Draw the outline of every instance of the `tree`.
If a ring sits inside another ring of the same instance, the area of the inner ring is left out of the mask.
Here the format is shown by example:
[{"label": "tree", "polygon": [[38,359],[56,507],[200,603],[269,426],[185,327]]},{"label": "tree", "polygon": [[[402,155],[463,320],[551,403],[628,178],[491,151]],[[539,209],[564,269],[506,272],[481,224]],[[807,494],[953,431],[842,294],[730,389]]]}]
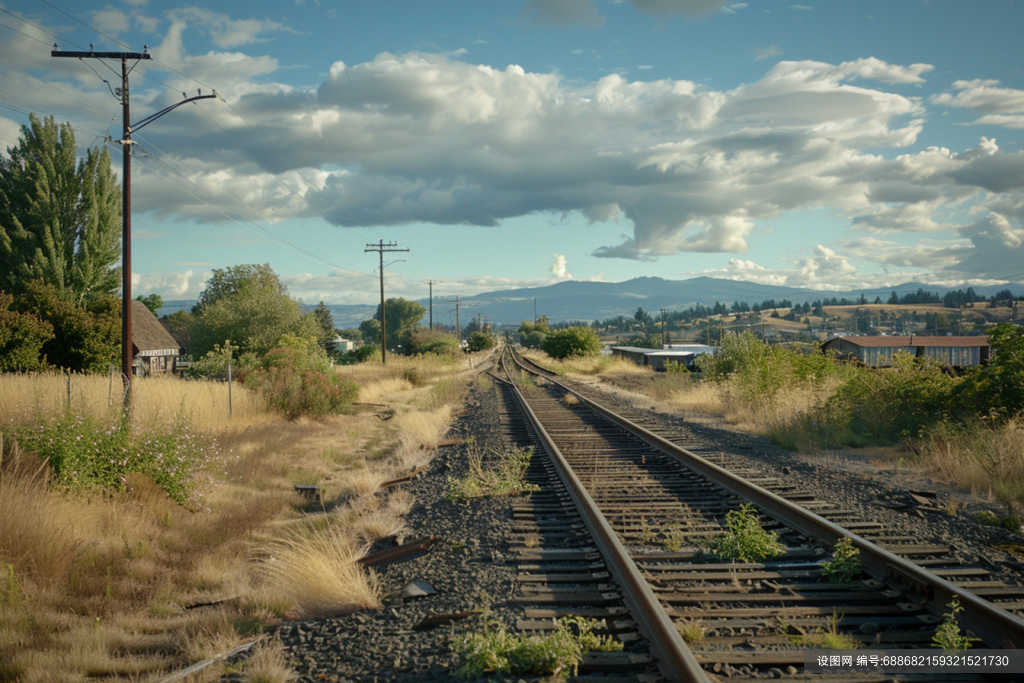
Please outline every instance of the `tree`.
[{"label": "tree", "polygon": [[163,306],[163,301],[161,295],[153,293],[145,297],[140,295],[136,299],[141,302],[155,315],[159,309]]},{"label": "tree", "polygon": [[[395,349],[404,341],[408,333],[412,332],[426,313],[426,309],[419,303],[402,298],[392,298],[385,301],[386,325],[386,338],[389,351]],[[374,319],[380,322],[381,318],[381,307],[379,304]]]},{"label": "tree", "polygon": [[0,159],[0,287],[15,295],[22,293],[29,281],[42,281],[54,288],[62,299],[78,303],[91,293],[112,294],[119,284],[120,268],[114,266],[120,256],[120,193],[106,149],[89,149],[86,159],[77,163],[74,133],[70,124],[57,124],[52,116],[42,121],[30,114],[30,125],[22,128],[22,136],[17,145],[8,150],[9,158]]},{"label": "tree", "polygon": [[528,321],[522,321],[520,327],[517,332],[519,341],[524,347],[531,348],[540,349],[547,335],[550,331],[546,317],[541,316],[540,320],[536,323]]},{"label": "tree", "polygon": [[496,342],[492,336],[483,332],[478,331],[471,333],[468,344],[468,351],[473,352],[478,352],[494,348]]},{"label": "tree", "polygon": [[26,282],[24,292],[15,301],[12,308],[21,312],[31,314],[52,326],[54,336],[43,344],[41,350],[49,364],[78,372],[105,372],[110,364],[117,364],[120,352],[121,312],[120,299],[107,295],[93,295],[83,301],[82,305],[76,305],[66,299],[57,287],[40,281]]},{"label": "tree", "polygon": [[166,328],[185,353],[191,353],[191,329],[194,322],[194,315],[188,311],[180,310],[166,316],[162,320]]},{"label": "tree", "polygon": [[335,336],[335,332],[333,318],[331,312],[321,299],[317,306],[313,311],[313,316],[322,331],[322,336],[318,339],[322,347]]},{"label": "tree", "polygon": [[226,297],[237,294],[244,288],[251,288],[256,287],[273,294],[286,295],[287,290],[269,264],[243,264],[221,269],[213,269],[212,274],[193,309],[192,313],[199,314],[207,307]]},{"label": "tree", "polygon": [[562,359],[570,357],[587,356],[595,355],[600,352],[602,345],[596,332],[588,327],[570,327],[563,330],[552,332],[545,337],[542,348],[551,358]]},{"label": "tree", "polygon": [[53,325],[31,314],[9,310],[14,299],[12,295],[0,292],[0,372],[24,372],[41,371],[47,368],[46,358],[42,351],[43,345],[53,337]]},{"label": "tree", "polygon": [[380,324],[378,319],[369,319],[362,322],[359,327],[359,330],[363,343],[369,345],[375,345],[379,344],[380,338]]},{"label": "tree", "polygon": [[198,358],[228,341],[241,353],[253,353],[260,357],[279,345],[280,340],[287,335],[316,342],[322,332],[313,314],[303,314],[300,303],[287,295],[286,290],[268,264],[260,265],[244,265],[215,271],[194,310],[194,319],[191,329],[191,354]]}]

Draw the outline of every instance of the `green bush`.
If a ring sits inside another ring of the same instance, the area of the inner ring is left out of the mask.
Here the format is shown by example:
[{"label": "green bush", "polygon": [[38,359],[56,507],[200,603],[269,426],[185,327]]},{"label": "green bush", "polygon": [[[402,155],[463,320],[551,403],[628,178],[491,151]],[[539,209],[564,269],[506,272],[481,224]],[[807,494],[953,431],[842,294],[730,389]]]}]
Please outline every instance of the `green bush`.
[{"label": "green bush", "polygon": [[374,345],[369,344],[360,347],[351,351],[336,353],[332,356],[336,363],[342,365],[355,365],[366,361],[380,354],[380,348]]},{"label": "green bush", "polygon": [[192,489],[194,475],[206,465],[212,444],[191,433],[185,420],[181,419],[159,431],[136,435],[133,426],[123,420],[111,425],[104,425],[88,417],[68,413],[50,423],[17,431],[15,435],[24,448],[38,453],[52,468],[55,484],[73,489],[123,490],[128,473],[141,473],[147,475],[176,501],[184,503]]},{"label": "green bush", "polygon": [[454,357],[460,353],[458,340],[452,335],[440,331],[424,329],[418,329],[407,334],[405,338],[405,350],[407,355],[433,355]]},{"label": "green bush", "polygon": [[260,366],[239,375],[245,386],[254,390],[264,397],[270,408],[293,420],[303,416],[319,417],[343,412],[349,408],[358,394],[358,387],[355,383],[341,379],[332,371],[326,353],[315,344],[299,338],[285,338],[286,345],[269,351],[260,362]]},{"label": "green bush", "polygon": [[720,560],[726,562],[759,562],[782,554],[783,550],[775,532],[766,530],[761,526],[757,512],[753,504],[744,504],[739,509],[727,512],[725,530],[714,539],[710,545],[711,552]]},{"label": "green bush", "polygon": [[494,338],[490,335],[482,332],[473,332],[468,342],[468,350],[471,352],[478,352],[494,348],[496,343]]},{"label": "green bush", "polygon": [[601,351],[602,345],[596,331],[588,327],[571,327],[561,330],[553,331],[547,334],[542,343],[542,349],[551,357],[559,360],[571,357],[579,357],[596,355]]}]

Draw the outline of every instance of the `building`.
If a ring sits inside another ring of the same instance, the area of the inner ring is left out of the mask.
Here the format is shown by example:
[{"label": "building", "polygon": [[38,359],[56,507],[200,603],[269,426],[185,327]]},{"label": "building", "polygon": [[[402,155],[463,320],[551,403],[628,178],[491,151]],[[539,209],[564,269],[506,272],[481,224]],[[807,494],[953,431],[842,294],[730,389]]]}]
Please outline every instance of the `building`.
[{"label": "building", "polygon": [[135,300],[132,303],[132,345],[134,373],[138,376],[168,374],[174,371],[176,359],[180,352],[179,345],[151,311],[141,301]]},{"label": "building", "polygon": [[962,368],[987,363],[990,356],[990,346],[987,336],[848,336],[834,337],[823,343],[821,347],[823,352],[833,351],[841,358],[855,359],[867,365],[878,366],[891,365],[893,358],[897,352],[905,352],[912,356],[929,358],[951,367]]},{"label": "building", "polygon": [[639,365],[649,366],[658,371],[666,371],[669,362],[681,364],[691,371],[695,370],[695,361],[697,356],[703,354],[713,354],[715,351],[714,347],[698,344],[673,344],[661,350],[622,346],[611,346],[611,354],[631,360]]},{"label": "building", "polygon": [[326,343],[326,350],[330,351],[345,352],[349,352],[354,350],[355,343],[351,340],[345,339],[338,335],[337,335]]}]

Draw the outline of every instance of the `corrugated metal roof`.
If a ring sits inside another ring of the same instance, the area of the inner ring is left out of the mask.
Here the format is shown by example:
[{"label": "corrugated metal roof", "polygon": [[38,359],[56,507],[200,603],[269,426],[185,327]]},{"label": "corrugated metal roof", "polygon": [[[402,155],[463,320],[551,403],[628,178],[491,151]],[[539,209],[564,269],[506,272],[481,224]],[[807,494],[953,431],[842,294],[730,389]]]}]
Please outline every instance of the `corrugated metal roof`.
[{"label": "corrugated metal roof", "polygon": [[822,344],[823,348],[841,342],[863,347],[982,347],[989,346],[988,336],[928,336],[914,335],[912,336],[849,336],[832,338]]}]

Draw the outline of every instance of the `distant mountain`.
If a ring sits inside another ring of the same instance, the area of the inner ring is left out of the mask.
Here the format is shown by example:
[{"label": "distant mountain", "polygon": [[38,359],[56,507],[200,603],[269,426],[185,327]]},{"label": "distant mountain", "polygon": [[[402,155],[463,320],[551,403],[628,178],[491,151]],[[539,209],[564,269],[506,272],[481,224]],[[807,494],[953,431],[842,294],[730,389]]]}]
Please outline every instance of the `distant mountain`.
[{"label": "distant mountain", "polygon": [[[812,302],[821,298],[858,299],[863,295],[870,303],[879,298],[885,303],[894,291],[900,296],[922,289],[943,296],[946,292],[967,287],[939,287],[917,283],[905,283],[897,286],[844,292],[823,291],[703,277],[679,281],[650,277],[641,277],[618,283],[569,280],[542,287],[495,291],[461,298],[459,317],[463,325],[478,315],[483,315],[492,323],[500,325],[518,325],[522,320],[533,320],[535,307],[537,315],[545,315],[553,322],[605,319],[621,315],[631,317],[639,307],[657,317],[659,309],[682,310],[699,303],[710,307],[719,302],[729,305],[735,302],[745,302],[752,305],[770,299],[780,300],[787,299],[794,303]],[[328,305],[338,328],[354,327],[375,314],[377,305]],[[454,303],[435,296],[434,321],[454,325]],[[977,294],[988,296],[1008,288],[1016,296],[1024,295],[1024,285],[998,285],[973,288]],[[166,301],[157,314],[163,316],[179,310],[190,310],[195,300]],[[429,301],[425,298],[418,301],[428,308]]]}]

